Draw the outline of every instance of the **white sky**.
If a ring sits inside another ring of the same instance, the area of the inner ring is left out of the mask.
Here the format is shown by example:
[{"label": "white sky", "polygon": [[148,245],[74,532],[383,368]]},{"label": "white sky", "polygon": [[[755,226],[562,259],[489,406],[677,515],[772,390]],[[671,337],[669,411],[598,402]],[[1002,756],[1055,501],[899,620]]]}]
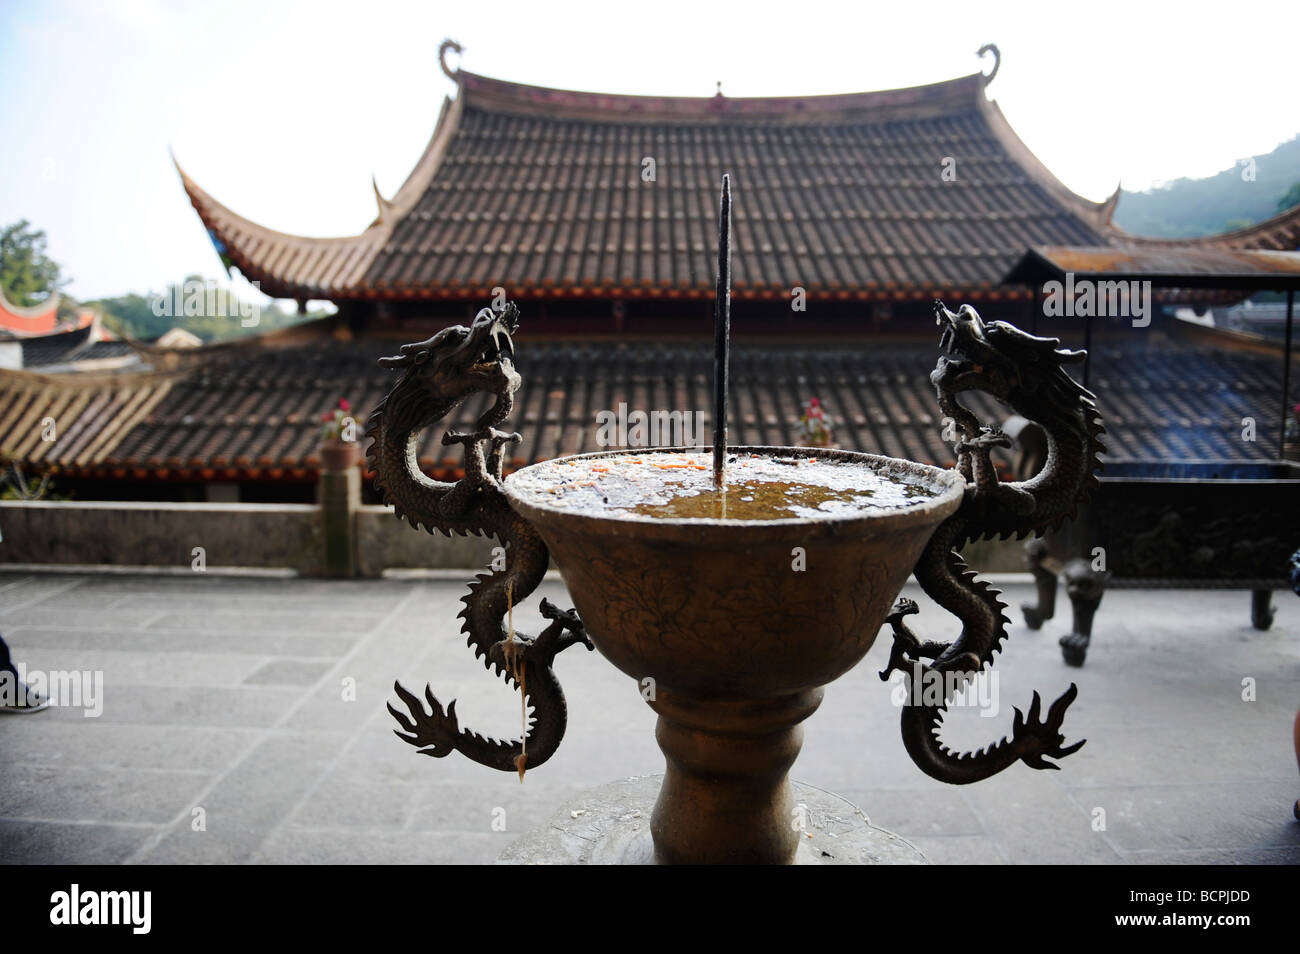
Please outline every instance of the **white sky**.
[{"label": "white sky", "polygon": [[195,180],[229,207],[271,228],[308,235],[353,234],[375,218],[370,174],[390,197],[428,142],[442,99],[455,88],[438,68],[436,49],[446,35],[461,41],[468,71],[538,85],[627,93],[713,95],[716,79],[733,96],[839,93],[937,82],[991,67],[973,56],[980,44],[995,41],[1003,53],[1002,69],[989,91],[1028,146],[1072,189],[1093,199],[1179,177],[1210,175],[1300,133],[1295,93],[1300,3],[1143,3],[812,2],[712,4],[610,0],[594,3],[305,2],[246,0],[202,4],[143,0],[0,0],[0,82],[4,139],[0,152],[0,225],[25,217],[48,233],[50,251],[74,280],[68,291],[82,299],[158,289],[193,272],[218,276],[220,264],[169,163],[168,145]]}]

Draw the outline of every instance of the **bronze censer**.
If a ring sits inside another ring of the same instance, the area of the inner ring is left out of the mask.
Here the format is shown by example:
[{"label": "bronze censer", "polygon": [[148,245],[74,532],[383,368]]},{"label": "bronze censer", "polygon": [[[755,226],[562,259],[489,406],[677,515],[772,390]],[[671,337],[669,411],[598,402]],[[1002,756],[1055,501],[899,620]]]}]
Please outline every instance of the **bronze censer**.
[{"label": "bronze censer", "polygon": [[[790,770],[802,745],[802,722],[818,708],[825,686],[859,663],[887,622],[894,638],[887,669],[944,678],[942,699],[926,698],[902,707],[902,741],[919,769],[954,785],[983,780],[1018,762],[1043,770],[1084,744],[1066,745],[1060,726],[1076,691],[1074,684],[1044,712],[1036,692],[1026,713],[1016,710],[1012,734],[979,752],[953,752],[937,736],[954,688],[990,666],[1007,633],[1006,605],[963,563],[958,550],[979,537],[1040,535],[1070,517],[1096,482],[1102,425],[1093,397],[1065,371],[1086,356],[1000,321],[986,322],[967,304],[954,313],[935,301],[941,355],[931,376],[941,412],[956,423],[955,469],[867,454],[804,448],[732,447],[725,445],[726,379],[730,293],[730,191],[724,178],[720,223],[713,474],[723,480],[726,461],[799,467],[812,462],[911,487],[906,505],[743,520],[713,516],[675,517],[567,506],[547,493],[565,467],[593,470],[655,464],[681,448],[606,452],[535,464],[503,479],[503,448],[521,438],[503,429],[522,381],[514,366],[515,304],[483,309],[469,327],[453,326],[380,362],[401,377],[367,420],[368,462],[386,503],[418,529],[493,535],[506,547],[505,567],[476,576],[459,615],[470,646],[493,673],[522,688],[532,712],[525,737],[509,741],[487,738],[459,725],[454,701],[444,707],[427,686],[423,698],[395,685],[406,711],[389,704],[404,740],[434,758],[457,752],[489,768],[520,773],[540,766],[557,750],[567,723],[566,702],[552,667],[557,654],[577,643],[596,649],[639,685],[649,678],[666,770],[648,825],[654,860],[663,863],[793,863],[800,840]],[[1043,428],[1050,444],[1046,466],[1032,480],[1001,482],[989,453],[1008,442],[959,401],[965,391],[984,391]],[[419,436],[476,391],[496,397],[470,433],[447,432],[441,442],[463,445],[465,477],[453,484],[431,480],[415,460]],[[534,636],[506,630],[507,612],[536,590],[548,566],[552,555],[576,607],[566,612],[543,599],[544,628]],[[961,621],[953,642],[920,641],[905,624],[916,604],[895,598],[912,572],[929,598]],[[816,572],[792,572],[792,553],[801,553]]]}]

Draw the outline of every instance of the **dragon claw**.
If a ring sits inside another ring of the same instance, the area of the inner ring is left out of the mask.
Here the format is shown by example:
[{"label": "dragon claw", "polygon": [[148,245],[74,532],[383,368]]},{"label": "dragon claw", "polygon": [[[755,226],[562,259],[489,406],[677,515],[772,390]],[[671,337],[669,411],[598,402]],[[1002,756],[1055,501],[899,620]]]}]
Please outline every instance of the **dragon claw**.
[{"label": "dragon claw", "polygon": [[442,435],[441,443],[446,446],[458,443],[468,444],[486,441],[490,443],[494,450],[505,444],[516,444],[522,442],[522,436],[517,432],[505,432],[493,427],[487,427],[468,432],[462,431],[448,430]]},{"label": "dragon claw", "polygon": [[911,661],[908,657],[908,652],[916,649],[918,644],[916,640],[900,634],[895,634],[895,640],[891,648],[889,657],[886,667],[878,672],[879,678],[886,682],[894,671],[906,672],[910,665]]},{"label": "dragon claw", "polygon": [[966,450],[973,450],[996,447],[1009,448],[1013,445],[1011,439],[999,429],[983,425],[979,435],[960,440],[956,445],[956,450],[960,452]]}]

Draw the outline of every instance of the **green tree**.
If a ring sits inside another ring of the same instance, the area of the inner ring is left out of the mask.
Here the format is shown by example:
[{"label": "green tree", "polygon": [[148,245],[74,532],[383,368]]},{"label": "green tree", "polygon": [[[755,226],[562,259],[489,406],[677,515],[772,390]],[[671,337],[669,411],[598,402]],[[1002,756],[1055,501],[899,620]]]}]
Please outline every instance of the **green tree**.
[{"label": "green tree", "polygon": [[155,339],[174,325],[172,319],[155,317],[149,298],[138,294],[131,293],[114,298],[102,299],[94,303],[101,310],[106,325],[117,334],[134,340],[147,341]]},{"label": "green tree", "polygon": [[60,265],[46,255],[46,236],[43,231],[32,229],[29,222],[23,219],[0,230],[0,284],[6,297],[16,305],[26,307],[38,304],[67,284],[69,280],[63,277]]},{"label": "green tree", "polygon": [[[231,290],[219,289],[210,298],[207,292],[209,285],[216,287],[217,283],[208,281],[197,275],[189,275],[183,283],[168,285],[163,293],[142,295],[132,293],[91,303],[103,312],[106,325],[121,336],[140,341],[152,341],[173,328],[181,328],[194,334],[207,343],[266,333],[306,320],[324,317],[328,312],[315,309],[305,316],[281,309],[274,301],[260,308],[255,324],[244,325],[243,302]],[[215,307],[215,313],[208,313],[210,306]]]},{"label": "green tree", "polygon": [[1286,211],[1296,205],[1300,205],[1300,181],[1296,181],[1289,189],[1277,202],[1277,211],[1282,212]]}]

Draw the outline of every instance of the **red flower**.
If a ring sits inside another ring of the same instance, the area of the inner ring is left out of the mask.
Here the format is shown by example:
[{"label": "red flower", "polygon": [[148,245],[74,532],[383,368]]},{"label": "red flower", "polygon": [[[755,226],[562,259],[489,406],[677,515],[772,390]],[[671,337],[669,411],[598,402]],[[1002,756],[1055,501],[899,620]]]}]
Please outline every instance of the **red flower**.
[{"label": "red flower", "polygon": [[327,412],[322,415],[322,421],[327,423],[333,421],[333,412]]},{"label": "red flower", "polygon": [[350,410],[350,406],[349,402],[345,399],[339,399],[339,407],[342,411],[347,412]]}]

